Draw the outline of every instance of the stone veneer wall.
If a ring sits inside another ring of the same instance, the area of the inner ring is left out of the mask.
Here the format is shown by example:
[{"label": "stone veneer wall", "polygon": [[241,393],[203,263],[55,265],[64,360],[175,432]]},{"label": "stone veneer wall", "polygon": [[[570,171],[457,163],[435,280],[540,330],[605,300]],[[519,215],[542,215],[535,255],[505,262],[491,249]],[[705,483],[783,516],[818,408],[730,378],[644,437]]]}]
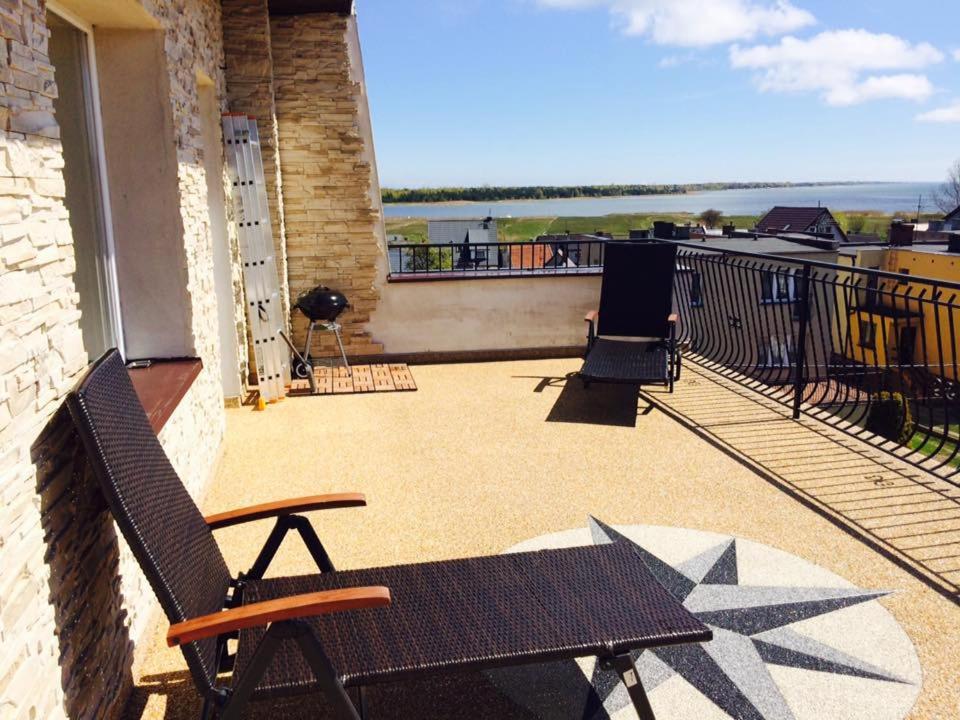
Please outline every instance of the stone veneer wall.
[{"label": "stone veneer wall", "polygon": [[[271,18],[275,100],[283,185],[283,210],[286,234],[290,297],[322,283],[346,293],[352,308],[341,316],[347,352],[355,356],[381,353],[384,348],[373,340],[366,326],[378,302],[377,275],[384,253],[379,239],[382,221],[379,203],[370,189],[376,186],[376,170],[370,159],[369,146],[372,141],[362,122],[366,110],[361,71],[351,65],[354,17],[316,14]],[[322,332],[314,342],[315,354],[331,354],[336,351],[332,335]],[[291,318],[295,343],[301,348],[307,323],[299,312]]]},{"label": "stone veneer wall", "polygon": [[[154,597],[113,526],[91,481],[71,424],[61,408],[63,398],[88,361],[79,326],[78,300],[72,281],[74,261],[70,227],[63,201],[62,158],[52,103],[56,88],[48,58],[45,10],[39,0],[0,0],[0,142],[0,568],[0,718],[94,718],[119,716],[129,690],[136,646],[156,608]],[[179,167],[178,175],[195,353],[203,359],[205,368],[160,435],[165,448],[195,496],[201,494],[216,462],[224,431],[223,400],[219,382],[219,345],[196,84],[198,70],[213,79],[223,98],[222,52],[219,4],[213,0],[155,0],[146,8],[163,26],[170,87]]]}]

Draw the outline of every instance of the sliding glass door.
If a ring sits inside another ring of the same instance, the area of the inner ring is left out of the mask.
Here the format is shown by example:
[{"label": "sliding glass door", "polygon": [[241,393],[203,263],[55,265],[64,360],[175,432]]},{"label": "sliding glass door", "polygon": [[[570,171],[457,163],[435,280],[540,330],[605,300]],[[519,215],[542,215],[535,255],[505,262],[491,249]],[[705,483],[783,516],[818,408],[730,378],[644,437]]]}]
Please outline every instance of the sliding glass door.
[{"label": "sliding glass door", "polygon": [[56,118],[60,128],[64,162],[65,204],[69,212],[76,266],[74,277],[81,313],[80,323],[85,347],[91,360],[108,348],[118,346],[123,349],[105,173],[100,128],[92,30],[51,3],[48,7],[49,53],[55,72],[58,96],[54,103]]}]

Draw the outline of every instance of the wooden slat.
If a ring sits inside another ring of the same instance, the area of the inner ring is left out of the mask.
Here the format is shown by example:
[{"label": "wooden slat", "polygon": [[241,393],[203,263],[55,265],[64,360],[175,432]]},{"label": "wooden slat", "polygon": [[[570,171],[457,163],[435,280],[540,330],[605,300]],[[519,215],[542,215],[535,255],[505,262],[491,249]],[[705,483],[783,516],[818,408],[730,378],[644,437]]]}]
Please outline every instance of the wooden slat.
[{"label": "wooden slat", "polygon": [[387,365],[379,364],[371,366],[374,383],[376,391],[393,391],[397,389],[394,383],[392,375]]},{"label": "wooden slat", "polygon": [[374,391],[374,383],[371,369],[369,365],[358,365],[353,368],[352,379],[354,392],[370,392]]},{"label": "wooden slat", "polygon": [[[377,364],[373,365],[357,365],[350,368],[321,366],[314,368],[318,395],[363,393],[372,392],[409,391],[418,389],[411,371],[406,364]],[[300,396],[311,394],[307,380],[294,379],[290,387],[291,394]]]},{"label": "wooden slat", "polygon": [[339,367],[334,369],[333,376],[333,390],[334,394],[340,394],[353,393],[354,391],[352,375],[347,368]]},{"label": "wooden slat", "polygon": [[408,366],[404,364],[391,364],[389,368],[397,390],[416,390],[416,385],[411,374]]}]

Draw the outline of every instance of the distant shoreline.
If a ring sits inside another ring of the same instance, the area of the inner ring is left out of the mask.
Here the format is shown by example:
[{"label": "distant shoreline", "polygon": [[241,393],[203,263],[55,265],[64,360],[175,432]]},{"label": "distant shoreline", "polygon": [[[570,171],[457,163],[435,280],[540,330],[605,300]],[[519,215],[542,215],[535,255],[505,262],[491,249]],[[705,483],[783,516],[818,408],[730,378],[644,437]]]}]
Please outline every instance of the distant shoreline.
[{"label": "distant shoreline", "polygon": [[[480,202],[499,203],[525,201],[556,200],[585,200],[693,195],[701,193],[740,190],[779,189],[894,184],[898,181],[818,181],[806,182],[689,183],[683,184],[550,186],[500,186],[453,188],[449,187],[429,188],[381,188],[382,203],[386,205],[426,205],[435,206],[473,204]],[[425,195],[447,196],[447,199],[419,199]],[[622,187],[626,192],[615,192]]]}]

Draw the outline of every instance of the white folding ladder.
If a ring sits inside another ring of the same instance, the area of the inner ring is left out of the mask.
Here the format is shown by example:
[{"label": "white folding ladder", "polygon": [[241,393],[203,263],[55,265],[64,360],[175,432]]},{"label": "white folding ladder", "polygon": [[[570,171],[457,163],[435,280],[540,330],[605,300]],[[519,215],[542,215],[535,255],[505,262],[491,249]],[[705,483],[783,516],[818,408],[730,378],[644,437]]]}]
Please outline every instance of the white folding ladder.
[{"label": "white folding ladder", "polygon": [[251,327],[260,397],[266,403],[284,398],[290,379],[289,357],[282,316],[279,284],[258,132],[255,119],[242,114],[223,114],[223,132],[230,178],[235,222],[237,227],[246,297],[247,317]]}]

